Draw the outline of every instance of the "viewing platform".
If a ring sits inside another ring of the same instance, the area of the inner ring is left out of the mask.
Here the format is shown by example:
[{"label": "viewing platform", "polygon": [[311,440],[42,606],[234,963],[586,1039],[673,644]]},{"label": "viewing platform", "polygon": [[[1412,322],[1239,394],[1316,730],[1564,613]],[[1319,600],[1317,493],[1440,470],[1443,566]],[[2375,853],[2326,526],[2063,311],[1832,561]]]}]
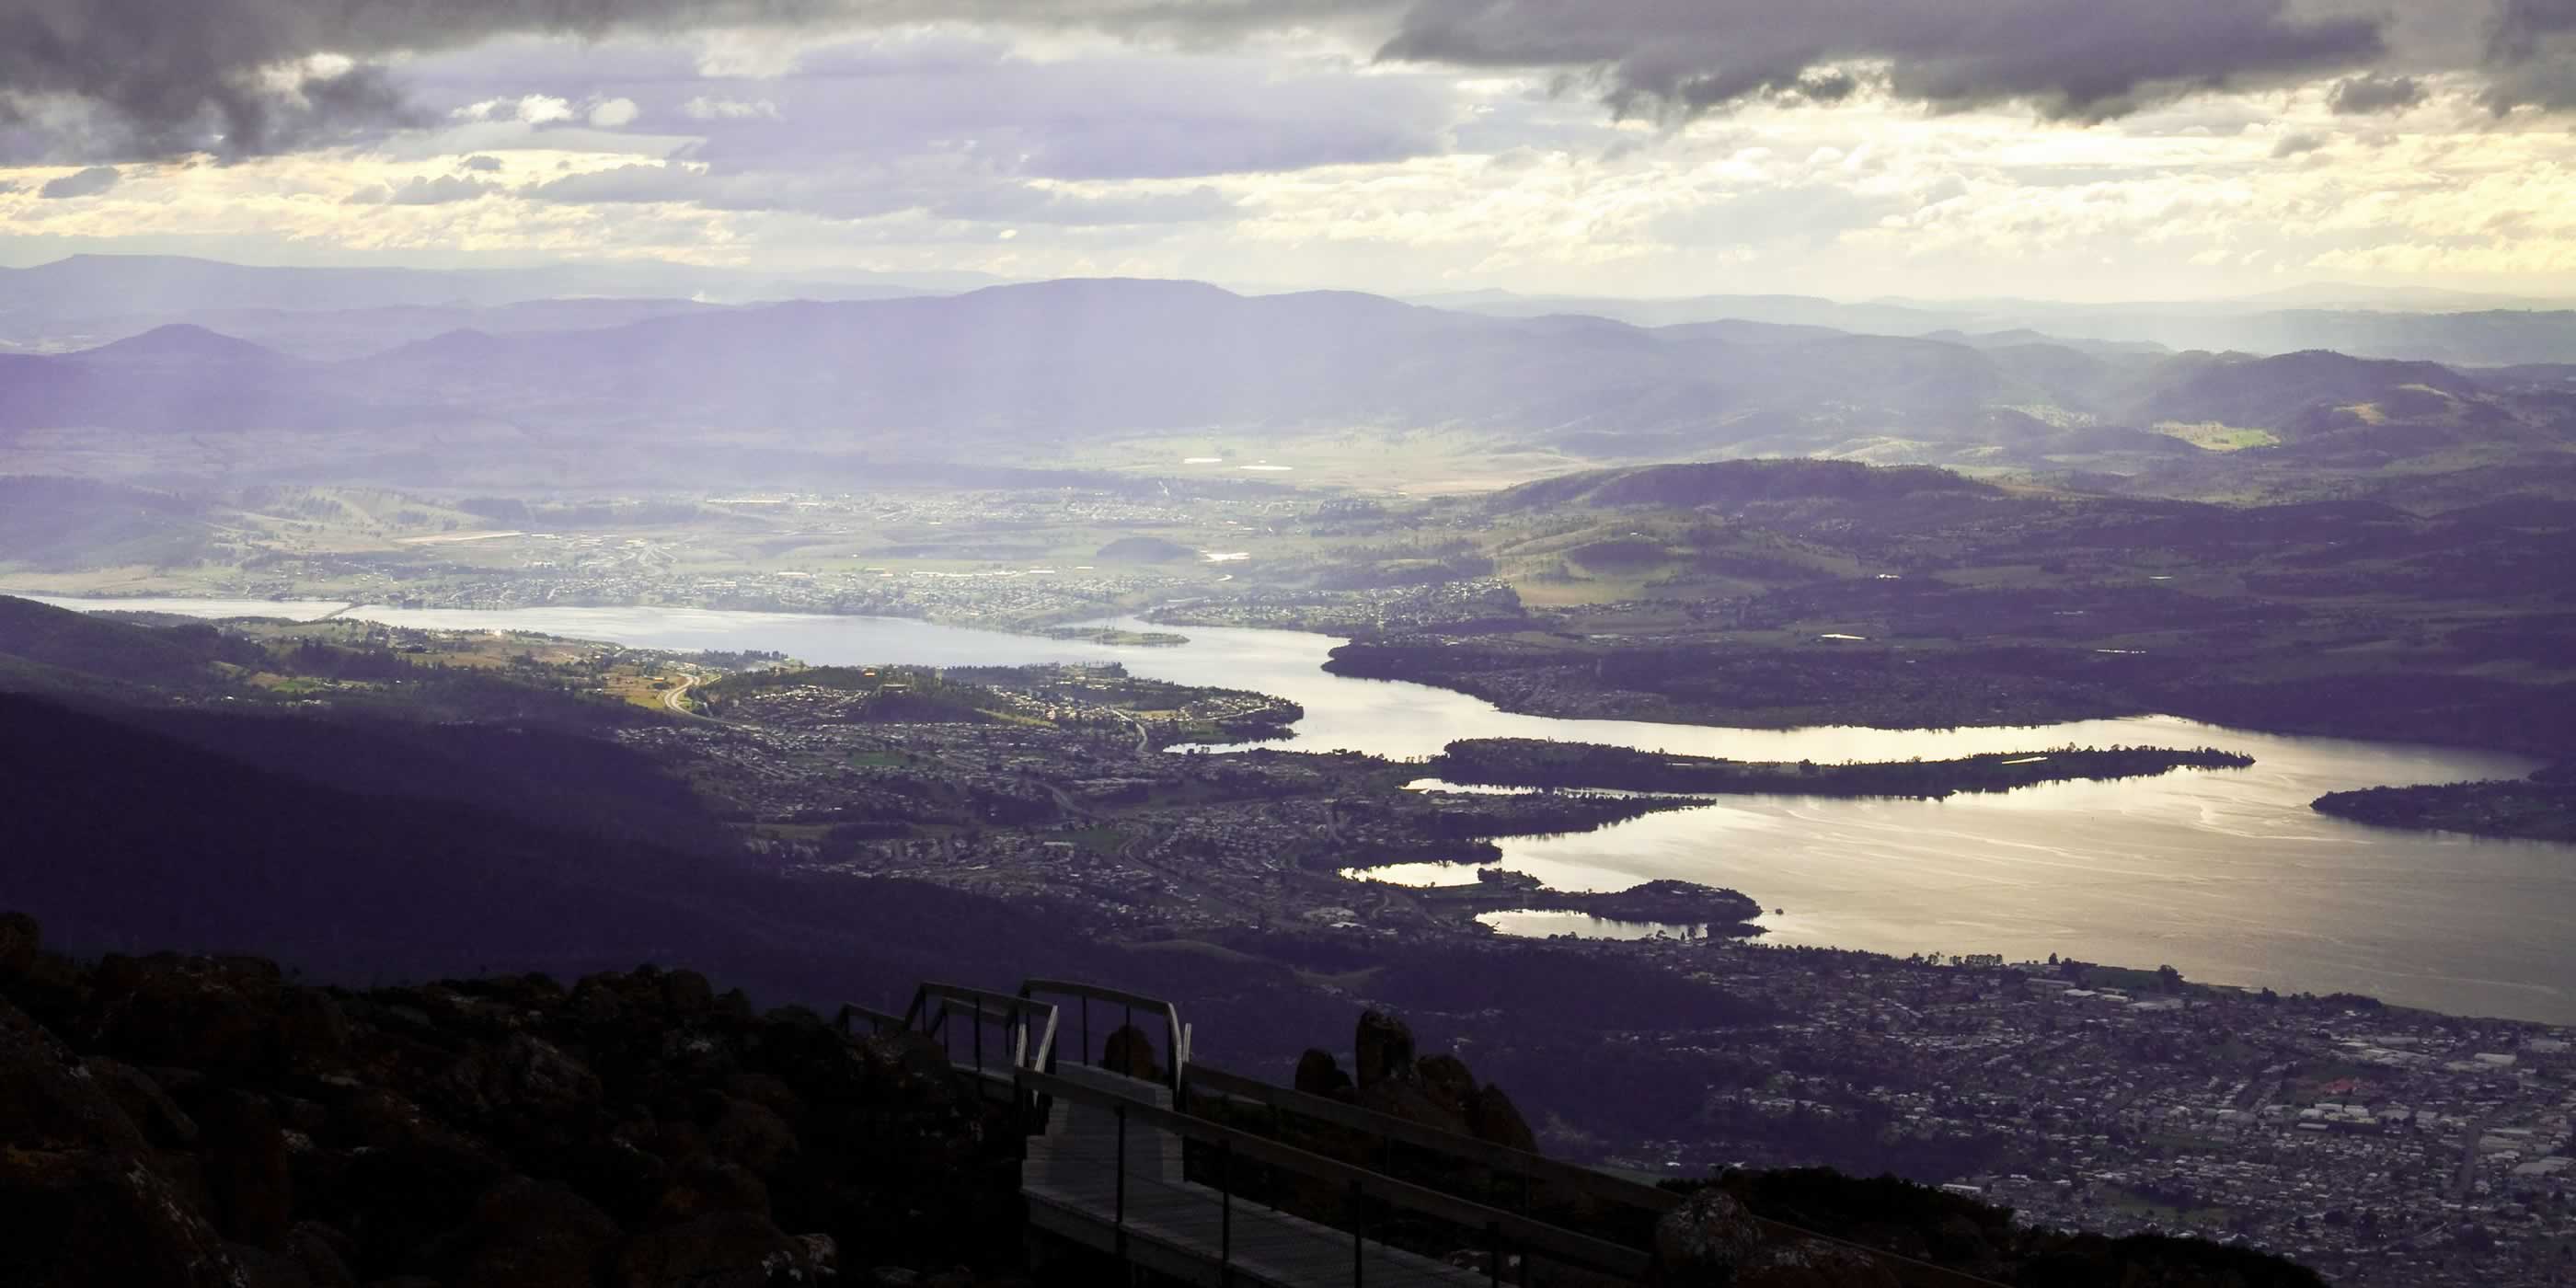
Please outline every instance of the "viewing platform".
[{"label": "viewing platform", "polygon": [[[991,1101],[1015,1106],[1024,1124],[1021,1182],[1032,1237],[1114,1258],[1131,1270],[1174,1282],[1223,1288],[1362,1288],[1368,1286],[1626,1285],[1646,1282],[1654,1265],[1654,1220],[1685,1203],[1683,1194],[1191,1062],[1189,1029],[1169,1002],[1093,985],[1035,979],[1015,993],[924,983],[903,1016],[846,1005],[842,1025],[914,1033],[938,1045],[961,1078]],[[1995,1288],[1990,1281],[1755,1217],[1768,1236],[1811,1240],[1869,1260],[1906,1288]],[[1613,1238],[1548,1219],[1561,1209],[1586,1212],[1633,1237]],[[1058,1043],[1075,1039],[1070,1061]]]}]

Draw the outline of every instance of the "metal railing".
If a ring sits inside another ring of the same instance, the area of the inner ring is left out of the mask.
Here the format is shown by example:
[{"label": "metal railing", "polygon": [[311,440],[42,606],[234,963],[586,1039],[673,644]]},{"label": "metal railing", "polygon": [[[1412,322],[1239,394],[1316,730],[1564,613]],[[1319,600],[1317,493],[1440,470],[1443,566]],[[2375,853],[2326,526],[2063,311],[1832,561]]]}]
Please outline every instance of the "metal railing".
[{"label": "metal railing", "polygon": [[[1105,1112],[1116,1125],[1115,1157],[1092,1160],[1115,1168],[1108,1215],[1120,1257],[1125,1258],[1131,1229],[1131,1186],[1155,1192],[1188,1193],[1218,1209],[1212,1248],[1221,1283],[1231,1281],[1238,1260],[1236,1207],[1239,1176],[1246,1164],[1259,1166],[1276,1212],[1283,1173],[1341,1190],[1340,1219],[1351,1241],[1353,1285],[1362,1282],[1372,1230],[1377,1234],[1383,1281],[1392,1222],[1374,1214],[1406,1214],[1448,1226],[1480,1243],[1490,1282],[1499,1286],[1515,1258],[1525,1283],[1532,1262],[1540,1258],[1632,1281],[1645,1277],[1652,1256],[1640,1247],[1550,1223],[1536,1215],[1532,1195],[1589,1206],[1632,1209],[1646,1225],[1687,1201],[1680,1193],[1190,1061],[1191,1031],[1168,1001],[1097,985],[1039,978],[1010,993],[933,982],[921,984],[903,1015],[846,1003],[837,1020],[847,1034],[862,1020],[874,1031],[910,1030],[938,1043],[944,1056],[993,1094],[1006,1089],[1040,1133],[1055,1099]],[[1169,1110],[1113,1090],[1059,1076],[1059,1025],[1072,1018],[1076,1065],[1099,1066],[1107,1052],[1093,1045],[1090,1016],[1094,1003],[1117,1007],[1120,1027],[1133,1028],[1138,1014],[1161,1021],[1174,1107]],[[1994,1281],[1757,1215],[1752,1217],[1769,1235],[1838,1245],[1885,1268],[1906,1288],[1997,1288]],[[1397,1144],[1429,1157],[1518,1181],[1517,1201],[1510,1209],[1393,1175]],[[1178,1137],[1213,1157],[1215,1183],[1177,1181],[1133,1171],[1126,1144],[1130,1125]],[[1288,1143],[1282,1127],[1289,1117],[1360,1136],[1379,1166],[1355,1164]],[[1191,1096],[1247,1105],[1267,1110],[1272,1134],[1267,1136],[1190,1112]],[[988,1051],[986,1029],[999,1026],[1004,1037]],[[972,1032],[960,1053],[958,1027]],[[1070,1008],[1040,996],[1074,999]]]},{"label": "metal railing", "polygon": [[[1191,1089],[1200,1096],[1253,1104],[1285,1114],[1363,1134],[1382,1142],[1399,1142],[1456,1162],[1521,1179],[1518,1209],[1525,1215],[1530,1211],[1532,1186],[1543,1186],[1555,1193],[1638,1210],[1650,1219],[1684,1205],[1685,1194],[1349,1104],[1199,1064],[1190,1070]],[[1765,1233],[1777,1238],[1812,1240],[1836,1246],[1868,1258],[1889,1271],[1907,1288],[2001,1288],[1994,1281],[1748,1212]],[[1382,1171],[1392,1171],[1392,1161],[1381,1154]]]},{"label": "metal railing", "polygon": [[1391,1254],[1432,1263],[1429,1254],[1388,1243],[1387,1223],[1375,1219],[1379,1211],[1410,1213],[1482,1237],[1490,1283],[1501,1284],[1504,1267],[1517,1252],[1524,1282],[1531,1262],[1538,1257],[1631,1281],[1643,1278],[1652,1263],[1647,1252],[1435,1190],[1190,1114],[1165,1109],[1063,1077],[1030,1071],[1019,1074],[1019,1083],[1028,1093],[1108,1112],[1116,1126],[1115,1173],[1109,1212],[1119,1254],[1125,1257],[1132,1228],[1130,1193],[1140,1185],[1190,1189],[1133,1173],[1126,1143],[1132,1127],[1140,1127],[1210,1148],[1221,1160],[1214,1183],[1191,1191],[1203,1202],[1212,1197],[1217,1209],[1215,1252],[1221,1279],[1230,1277],[1237,1264],[1235,1201],[1237,1162],[1260,1164],[1274,1176],[1283,1173],[1323,1183],[1343,1193],[1342,1229],[1306,1215],[1295,1219],[1349,1236],[1353,1285],[1366,1283],[1372,1232],[1376,1233],[1382,1273]]},{"label": "metal railing", "polygon": [[[1039,1069],[1052,1066],[1059,1019],[1055,1005],[1012,993],[927,981],[919,986],[905,1012],[899,1016],[855,1003],[844,1003],[836,1019],[843,1034],[855,1034],[857,1021],[866,1021],[872,1032],[909,1031],[937,1043],[950,1063],[982,1076],[1022,1069]],[[957,1032],[948,1023],[957,1016],[967,1019],[966,1059],[959,1059]],[[987,1053],[986,1031],[999,1027],[998,1048]]]},{"label": "metal railing", "polygon": [[[1106,1057],[1106,1037],[1096,1055],[1091,1036],[1091,1007],[1096,1002],[1119,1007],[1120,1027],[1133,1029],[1138,1011],[1163,1023],[1167,1071],[1162,1081],[1172,1089],[1177,1104],[1185,1100],[1185,1072],[1189,1066],[1191,1032],[1170,1001],[1113,988],[1074,981],[1033,978],[1022,985],[1017,996],[1026,999],[1042,995],[1076,999],[1077,1020],[1073,1035],[1079,1042],[1076,1064],[1099,1066]],[[1056,1067],[1052,1053],[1049,1061],[1039,1067],[1051,1073]]]}]

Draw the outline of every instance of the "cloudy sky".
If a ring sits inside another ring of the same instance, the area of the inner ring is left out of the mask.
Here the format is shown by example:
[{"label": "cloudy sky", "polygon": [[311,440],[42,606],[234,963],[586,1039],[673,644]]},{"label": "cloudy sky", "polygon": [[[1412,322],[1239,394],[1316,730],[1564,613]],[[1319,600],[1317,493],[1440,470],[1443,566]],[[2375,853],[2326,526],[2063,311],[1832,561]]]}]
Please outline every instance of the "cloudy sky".
[{"label": "cloudy sky", "polygon": [[972,270],[1016,277],[1107,274],[1201,277],[1244,285],[1676,295],[1715,292],[2116,299],[2252,293],[2323,280],[2576,296],[2576,0],[799,0],[0,0],[0,264],[26,265],[77,251],[168,251],[264,263],[514,264],[572,259],[659,258],[787,272]]}]

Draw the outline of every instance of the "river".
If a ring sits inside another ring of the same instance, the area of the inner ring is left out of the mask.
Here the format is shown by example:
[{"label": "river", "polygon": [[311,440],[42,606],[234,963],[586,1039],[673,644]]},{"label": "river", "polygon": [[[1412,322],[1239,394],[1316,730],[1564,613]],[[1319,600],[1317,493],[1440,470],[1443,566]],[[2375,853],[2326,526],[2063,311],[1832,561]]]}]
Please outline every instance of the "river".
[{"label": "river", "polygon": [[[813,663],[904,662],[949,665],[1118,660],[1139,676],[1257,690],[1295,700],[1307,711],[1288,746],[1419,758],[1462,736],[1550,737],[1739,759],[1883,760],[2084,745],[2220,746],[2256,757],[2250,770],[2183,771],[2143,780],[2060,783],[1936,802],[1745,796],[1571,835],[1502,840],[1505,863],[1563,889],[1613,889],[1664,876],[1738,888],[1776,912],[1761,918],[1771,941],[1891,952],[2001,953],[2018,960],[2056,953],[2129,966],[2173,965],[2191,979],[2301,991],[2354,991],[2437,1010],[2576,1023],[2576,846],[2375,829],[2323,817],[2307,807],[2322,792],[2355,787],[2520,776],[2536,766],[2526,757],[2438,747],[2257,734],[2157,716],[2018,728],[1895,731],[1840,727],[1776,731],[1512,715],[1476,698],[1419,684],[1334,677],[1320,668],[1335,639],[1301,632],[1190,627],[1183,647],[1115,647],[883,619],[663,608],[404,610],[363,606],[346,615],[415,628],[532,630],[664,649],[774,649]],[[1572,920],[1497,917],[1508,931],[1622,933],[1628,928]],[[1459,880],[1463,873],[1396,869],[1391,879]],[[131,601],[54,600],[78,608],[132,607]],[[294,616],[317,616],[335,606],[295,605]],[[187,601],[154,601],[153,609],[188,612]]]}]

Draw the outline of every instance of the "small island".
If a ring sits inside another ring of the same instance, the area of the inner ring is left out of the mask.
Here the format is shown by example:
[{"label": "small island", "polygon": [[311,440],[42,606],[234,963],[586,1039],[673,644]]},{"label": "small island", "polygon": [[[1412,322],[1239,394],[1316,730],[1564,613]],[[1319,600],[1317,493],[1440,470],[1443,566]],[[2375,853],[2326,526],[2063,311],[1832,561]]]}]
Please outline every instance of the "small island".
[{"label": "small island", "polygon": [[1034,629],[1029,632],[1049,639],[1121,647],[1178,647],[1188,643],[1188,637],[1174,632],[1154,631],[1138,631],[1114,627],[1068,626],[1053,626]]},{"label": "small island", "polygon": [[1764,932],[1750,922],[1762,912],[1758,902],[1735,890],[1670,879],[1648,881],[1619,891],[1571,892],[1547,888],[1536,876],[1508,869],[1486,868],[1478,871],[1473,883],[1404,889],[1431,910],[1465,918],[1500,911],[1571,911],[1611,921],[1704,926],[1712,937],[1750,937]]},{"label": "small island", "polygon": [[2378,787],[2325,794],[2310,804],[2316,812],[2355,822],[2384,827],[2450,831],[2489,838],[2576,842],[2576,761],[2565,761],[2543,769],[2524,779],[2485,781],[2404,787]]},{"label": "small island", "polygon": [[1428,762],[1428,772],[1445,781],[1462,784],[1706,794],[1763,794],[1940,799],[1959,792],[1996,792],[2053,781],[2151,776],[2180,768],[2247,768],[2252,757],[2217,749],[2069,748],[1932,761],[1831,764],[1808,762],[1749,762],[1641,751],[1622,747],[1530,739],[1501,738],[1456,740]]}]

